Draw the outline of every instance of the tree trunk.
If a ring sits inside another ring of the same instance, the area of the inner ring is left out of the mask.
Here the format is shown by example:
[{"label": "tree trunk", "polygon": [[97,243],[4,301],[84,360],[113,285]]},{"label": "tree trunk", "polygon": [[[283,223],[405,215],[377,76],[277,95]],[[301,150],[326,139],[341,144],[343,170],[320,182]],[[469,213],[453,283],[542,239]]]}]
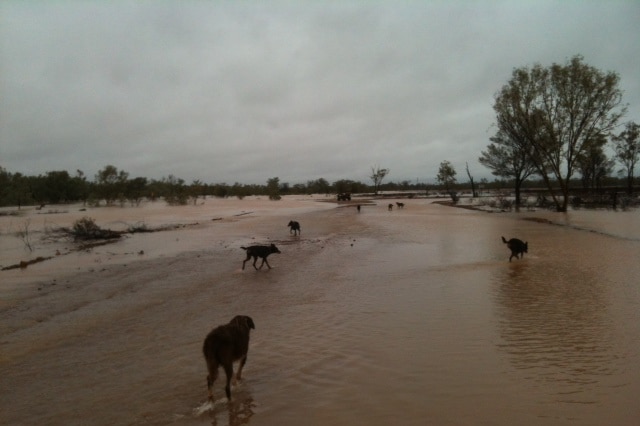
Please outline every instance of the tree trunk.
[{"label": "tree trunk", "polygon": [[517,211],[518,211],[521,205],[521,186],[522,182],[518,180],[516,180],[515,189],[515,206]]}]

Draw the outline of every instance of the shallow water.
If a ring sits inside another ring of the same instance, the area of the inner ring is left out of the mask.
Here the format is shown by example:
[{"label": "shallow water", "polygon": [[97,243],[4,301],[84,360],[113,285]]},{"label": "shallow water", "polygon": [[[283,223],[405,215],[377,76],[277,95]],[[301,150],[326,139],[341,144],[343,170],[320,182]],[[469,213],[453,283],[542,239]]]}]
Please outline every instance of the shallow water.
[{"label": "shallow water", "polygon": [[[405,209],[388,212],[383,205],[364,207],[359,215],[351,208],[296,212],[304,233],[292,238],[283,224],[290,220],[274,213],[228,223],[224,234],[216,234],[216,224],[179,234],[181,239],[211,241],[179,254],[125,264],[117,263],[44,282],[25,300],[1,305],[0,418],[4,424],[81,424],[352,425],[484,425],[633,425],[640,416],[640,288],[640,215],[636,212],[601,212],[490,214],[434,205],[425,200],[411,200]],[[214,406],[206,401],[205,366],[200,347],[208,330],[238,314],[252,315],[256,325],[242,382],[232,389],[233,403],[224,402],[223,380],[216,381]],[[244,254],[237,247],[251,240],[274,240],[283,253],[268,258],[273,270],[240,269]],[[527,239],[530,249],[523,259],[508,262],[509,253],[499,236]],[[141,236],[137,243],[144,245],[157,236]],[[531,217],[553,222],[522,220]]]}]

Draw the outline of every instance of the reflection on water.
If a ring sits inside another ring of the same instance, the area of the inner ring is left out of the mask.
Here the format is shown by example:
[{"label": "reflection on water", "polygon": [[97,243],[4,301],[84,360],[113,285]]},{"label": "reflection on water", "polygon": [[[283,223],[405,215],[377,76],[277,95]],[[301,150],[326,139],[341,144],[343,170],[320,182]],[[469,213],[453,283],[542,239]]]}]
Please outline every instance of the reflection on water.
[{"label": "reflection on water", "polygon": [[557,398],[569,401],[586,403],[595,402],[592,390],[602,376],[618,373],[612,348],[612,324],[609,304],[603,282],[597,275],[571,265],[562,263],[533,265],[526,262],[517,262],[502,270],[496,271],[498,287],[496,299],[500,328],[500,335],[505,341],[498,346],[510,355],[510,359],[514,366],[522,371],[527,379],[540,382],[550,382],[556,385]]},{"label": "reflection on water", "polygon": [[[237,426],[248,424],[251,418],[254,414],[253,408],[254,404],[253,398],[244,395],[239,397],[237,396],[230,401],[218,404],[209,411],[212,426],[224,425]],[[219,424],[219,417],[221,421]]]},{"label": "reflection on water", "polygon": [[[555,225],[514,215],[493,215],[433,205],[413,199],[403,210],[388,211],[385,206],[367,206],[361,213],[345,208],[297,215],[306,233],[291,239],[285,225],[291,217],[256,217],[179,232],[156,244],[174,245],[178,234],[193,251],[127,265],[115,264],[23,289],[26,299],[0,306],[0,424],[102,424],[258,425],[479,425],[632,425],[640,416],[636,395],[640,395],[640,285],[639,241],[621,236],[608,215],[599,228],[597,216],[553,217]],[[238,314],[250,314],[256,321],[242,383],[232,389],[232,402],[223,397],[223,380],[216,382],[214,392],[221,397],[213,405],[206,402],[206,368],[200,347],[210,329]],[[284,241],[270,271],[240,270],[244,252],[238,247],[255,237],[259,240]],[[530,252],[513,262],[499,236],[527,239]],[[625,216],[631,235],[638,228],[638,216]]]}]

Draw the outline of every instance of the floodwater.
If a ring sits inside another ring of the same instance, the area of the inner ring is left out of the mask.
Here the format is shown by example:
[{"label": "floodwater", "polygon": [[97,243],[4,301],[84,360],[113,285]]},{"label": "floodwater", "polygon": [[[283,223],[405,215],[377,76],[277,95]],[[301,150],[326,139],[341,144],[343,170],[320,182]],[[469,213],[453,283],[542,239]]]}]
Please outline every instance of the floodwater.
[{"label": "floodwater", "polygon": [[[359,215],[353,207],[296,212],[303,229],[300,238],[288,235],[288,213],[243,217],[165,236],[165,243],[192,238],[201,245],[179,253],[123,263],[114,262],[34,284],[31,295],[0,304],[0,423],[14,425],[140,425],[145,424],[212,425],[636,425],[640,418],[640,212],[531,212],[491,214],[436,205],[427,200],[407,200],[405,210],[386,211],[386,202],[364,207]],[[214,385],[215,403],[207,402],[205,365],[200,348],[207,331],[239,314],[250,315],[256,324],[242,381],[232,389],[232,403],[226,402],[221,378]],[[276,243],[282,252],[269,257],[272,270],[241,269],[244,252],[238,246],[267,240]],[[530,253],[512,262],[500,236],[527,239]],[[102,250],[117,258],[118,244],[132,244],[152,251],[159,234],[144,234]],[[47,269],[47,265],[34,265],[35,274]]]}]

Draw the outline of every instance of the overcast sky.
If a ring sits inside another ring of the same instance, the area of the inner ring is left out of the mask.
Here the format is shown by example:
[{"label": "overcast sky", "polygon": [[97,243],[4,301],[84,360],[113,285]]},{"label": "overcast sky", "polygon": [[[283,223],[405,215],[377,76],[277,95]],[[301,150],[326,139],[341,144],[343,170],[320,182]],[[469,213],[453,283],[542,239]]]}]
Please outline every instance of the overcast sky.
[{"label": "overcast sky", "polygon": [[36,175],[55,170],[82,171],[91,179],[108,164],[135,176],[159,179],[170,174],[189,182],[263,184],[272,176],[292,184],[323,178],[331,182],[345,178],[369,183],[372,165],[391,169],[386,181],[434,182],[440,162],[447,159],[455,166],[460,181],[466,181],[465,162],[476,179],[494,177],[476,161],[494,133],[493,95],[508,81],[514,68],[539,64],[563,63],[580,53],[586,63],[604,71],[617,71],[629,110],[626,120],[640,121],[640,2],[636,0],[496,1],[101,1],[0,1],[0,166],[13,173]]}]

